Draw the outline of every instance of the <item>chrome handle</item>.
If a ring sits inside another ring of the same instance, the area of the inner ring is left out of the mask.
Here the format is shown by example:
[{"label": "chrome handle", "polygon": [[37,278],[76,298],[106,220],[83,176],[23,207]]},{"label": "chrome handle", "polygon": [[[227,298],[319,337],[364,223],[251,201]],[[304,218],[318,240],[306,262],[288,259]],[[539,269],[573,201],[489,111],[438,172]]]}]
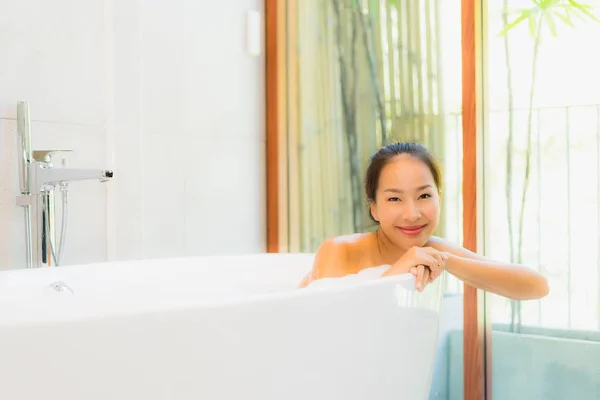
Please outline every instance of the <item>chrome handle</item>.
[{"label": "chrome handle", "polygon": [[68,289],[73,295],[74,293],[74,292],[65,282],[61,281],[56,281],[58,282],[51,283],[49,286],[59,292],[63,291],[63,289]]}]

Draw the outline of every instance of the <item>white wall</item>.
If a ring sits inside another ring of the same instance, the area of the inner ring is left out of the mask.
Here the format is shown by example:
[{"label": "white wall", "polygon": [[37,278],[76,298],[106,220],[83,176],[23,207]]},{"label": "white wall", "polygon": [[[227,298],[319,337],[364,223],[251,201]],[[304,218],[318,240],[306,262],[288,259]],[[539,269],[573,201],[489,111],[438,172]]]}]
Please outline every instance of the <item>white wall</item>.
[{"label": "white wall", "polygon": [[262,9],[262,0],[218,2],[204,0],[52,0],[0,0],[0,129],[0,269],[21,267],[24,263],[24,211],[14,204],[18,190],[16,104],[21,99],[31,103],[34,148],[73,148],[74,153],[65,156],[68,166],[115,169],[115,179],[105,185],[94,181],[72,183],[69,195],[69,220],[64,264],[143,258],[224,253],[261,252],[265,250],[264,147],[264,54],[255,58],[246,53],[246,11]]}]

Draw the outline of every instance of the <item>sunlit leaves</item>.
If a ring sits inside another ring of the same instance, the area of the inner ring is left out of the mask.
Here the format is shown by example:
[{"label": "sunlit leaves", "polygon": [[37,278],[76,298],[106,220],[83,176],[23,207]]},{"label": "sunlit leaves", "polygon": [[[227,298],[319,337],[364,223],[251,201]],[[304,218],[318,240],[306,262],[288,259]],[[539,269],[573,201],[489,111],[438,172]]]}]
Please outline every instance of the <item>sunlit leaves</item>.
[{"label": "sunlit leaves", "polygon": [[516,11],[514,20],[505,26],[499,35],[505,35],[511,30],[523,23],[527,23],[531,36],[534,37],[541,35],[542,27],[546,27],[554,37],[557,35],[557,20],[561,21],[565,24],[573,27],[572,17],[576,17],[582,20],[592,20],[600,23],[600,19],[592,13],[593,6],[573,0],[532,0],[532,6],[527,8],[521,9]]}]

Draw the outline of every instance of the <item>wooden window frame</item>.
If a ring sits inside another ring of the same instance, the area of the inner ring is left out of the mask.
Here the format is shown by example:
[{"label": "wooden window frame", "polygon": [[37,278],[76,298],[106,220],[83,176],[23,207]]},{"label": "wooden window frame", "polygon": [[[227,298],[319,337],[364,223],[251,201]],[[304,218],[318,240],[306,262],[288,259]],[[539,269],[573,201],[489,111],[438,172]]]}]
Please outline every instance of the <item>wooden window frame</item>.
[{"label": "wooden window frame", "polygon": [[[285,163],[287,158],[286,139],[286,71],[287,67],[286,30],[289,15],[286,8],[287,0],[264,0],[265,25],[266,121],[266,247],[269,253],[284,252],[287,247],[285,229],[287,210],[287,174]],[[482,123],[483,64],[482,27],[482,0],[461,0],[462,50],[463,148],[463,246],[473,251],[478,251],[479,230],[482,224],[482,208],[480,191],[482,180],[481,155],[482,145],[479,134]],[[464,334],[463,338],[464,386],[464,400],[491,400],[491,326],[485,312],[485,292],[464,284]]]},{"label": "wooden window frame", "polygon": [[285,81],[280,80],[280,76],[286,67],[285,59],[281,60],[281,43],[286,41],[285,33],[279,32],[281,26],[284,26],[285,22],[281,17],[281,9],[285,7],[286,0],[265,0],[264,4],[265,26],[265,70],[266,120],[265,124],[266,132],[266,248],[268,253],[276,253],[280,251],[279,228],[279,217],[280,213],[279,206],[279,175],[280,171],[279,160],[279,153],[280,136],[284,134],[280,129],[279,125],[283,118],[280,114],[281,104],[287,100],[279,94],[280,84],[285,85]]},{"label": "wooden window frame", "polygon": [[[462,77],[463,165],[463,247],[475,252],[482,249],[483,227],[483,152],[484,103],[485,89],[485,32],[484,28],[487,0],[461,0]],[[492,396],[492,332],[485,292],[464,284],[463,325],[464,400],[491,400]]]}]

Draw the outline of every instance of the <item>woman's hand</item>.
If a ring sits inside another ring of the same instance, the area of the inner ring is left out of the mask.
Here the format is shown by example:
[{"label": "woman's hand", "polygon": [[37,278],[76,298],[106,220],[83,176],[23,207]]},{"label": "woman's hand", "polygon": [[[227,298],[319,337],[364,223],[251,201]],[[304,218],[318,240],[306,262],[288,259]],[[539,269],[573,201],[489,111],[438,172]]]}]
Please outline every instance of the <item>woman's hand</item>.
[{"label": "woman's hand", "polygon": [[422,291],[427,284],[433,282],[442,272],[448,259],[448,254],[439,251],[431,247],[419,247],[415,246],[410,249],[393,265],[381,276],[387,276],[405,273],[412,273],[415,277],[415,286],[418,291]]},{"label": "woman's hand", "polygon": [[432,272],[431,272],[430,268],[421,264],[417,266],[410,269],[410,273],[415,276],[415,285],[416,289],[420,292],[424,290],[425,286],[429,283],[433,282]]}]

